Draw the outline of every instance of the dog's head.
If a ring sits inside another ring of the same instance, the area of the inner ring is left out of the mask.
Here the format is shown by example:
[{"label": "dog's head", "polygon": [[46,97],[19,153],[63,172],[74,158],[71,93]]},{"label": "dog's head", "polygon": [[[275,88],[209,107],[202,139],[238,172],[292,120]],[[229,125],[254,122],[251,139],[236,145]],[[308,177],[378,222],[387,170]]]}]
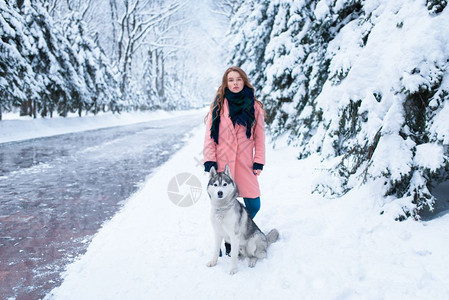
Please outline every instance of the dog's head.
[{"label": "dog's head", "polygon": [[211,199],[212,200],[218,203],[228,199],[230,196],[234,197],[237,195],[233,195],[237,192],[236,186],[232,178],[229,167],[230,166],[226,165],[224,172],[217,172],[214,167],[211,168],[210,173],[210,179],[207,187],[207,191]]}]

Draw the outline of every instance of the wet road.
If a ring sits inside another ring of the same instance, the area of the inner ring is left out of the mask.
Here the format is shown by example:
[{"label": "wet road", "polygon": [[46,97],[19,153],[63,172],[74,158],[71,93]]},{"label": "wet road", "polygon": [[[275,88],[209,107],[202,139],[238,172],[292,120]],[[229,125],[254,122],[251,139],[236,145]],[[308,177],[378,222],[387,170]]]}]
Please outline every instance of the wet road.
[{"label": "wet road", "polygon": [[203,115],[196,113],[192,115],[125,126],[83,132],[17,142],[0,144],[0,299],[38,299],[43,297],[53,288],[61,283],[60,274],[75,257],[84,253],[94,233],[121,208],[124,202],[154,170],[164,162],[185,143],[187,133],[202,122]]}]

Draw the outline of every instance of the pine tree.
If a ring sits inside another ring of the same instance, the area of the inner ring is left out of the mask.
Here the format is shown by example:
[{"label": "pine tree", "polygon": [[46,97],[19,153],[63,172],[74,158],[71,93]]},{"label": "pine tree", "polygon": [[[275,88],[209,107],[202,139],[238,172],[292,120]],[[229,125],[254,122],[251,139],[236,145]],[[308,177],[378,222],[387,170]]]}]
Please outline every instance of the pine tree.
[{"label": "pine tree", "polygon": [[[275,11],[274,20],[266,30],[271,33],[268,39],[253,45],[265,45],[265,52],[241,51],[240,55],[232,57],[234,62],[255,71],[251,74],[259,87],[263,87],[261,97],[266,105],[270,130],[275,137],[289,132],[289,142],[297,146],[299,159],[317,152],[327,164],[333,162],[323,176],[324,180],[316,186],[316,191],[331,196],[340,196],[357,186],[369,183],[385,198],[381,210],[400,220],[411,216],[417,218],[422,211],[434,209],[437,199],[432,194],[432,186],[449,179],[447,126],[441,121],[449,115],[446,104],[449,93],[447,74],[448,61],[447,31],[436,31],[432,28],[444,28],[448,25],[443,16],[447,2],[426,0],[426,8],[416,1],[393,3],[386,0],[368,4],[364,1],[272,1],[267,11]],[[231,38],[235,39],[238,51],[247,49],[247,43],[254,34],[244,35],[245,30],[254,31],[254,19],[237,16],[233,20],[240,29],[231,32]],[[408,19],[418,17],[423,23],[419,27]],[[405,42],[399,43],[410,31],[415,33]],[[245,1],[253,3],[253,9],[263,1]],[[408,55],[398,57],[397,48]],[[388,64],[393,56],[398,62]]]},{"label": "pine tree", "polygon": [[80,84],[76,87],[78,96],[76,102],[72,104],[74,109],[78,110],[78,115],[81,116],[82,111],[96,113],[107,110],[116,111],[120,110],[117,103],[119,94],[118,83],[115,79],[112,69],[102,49],[99,44],[94,42],[89,35],[87,35],[86,25],[81,19],[77,12],[72,12],[70,18],[67,18],[62,27],[64,31],[63,34],[67,39],[70,45],[67,51],[71,56],[76,73],[79,77]]},{"label": "pine tree", "polygon": [[66,116],[71,112],[77,112],[81,116],[83,111],[91,111],[95,113],[108,110],[119,111],[123,105],[119,100],[119,93],[117,87],[117,81],[102,49],[86,34],[85,25],[75,13],[66,19],[64,24],[55,24],[52,18],[39,1],[24,1],[13,5],[0,0],[2,11],[0,15],[2,34],[0,64],[1,110],[9,111],[14,107],[20,107],[21,115],[51,117],[55,111],[62,116]]},{"label": "pine tree", "polygon": [[76,83],[80,81],[73,66],[74,60],[70,60],[71,53],[67,53],[67,44],[65,39],[57,32],[51,18],[42,6],[38,3],[32,3],[25,1],[20,11],[24,15],[30,46],[27,58],[29,64],[37,80],[37,85],[26,89],[28,101],[23,101],[22,109],[23,113],[29,113],[35,117],[40,112],[42,116],[52,115],[54,110],[57,110],[61,116],[65,116],[72,111],[71,103],[76,101]]},{"label": "pine tree", "polygon": [[23,26],[24,22],[23,18],[17,11],[17,7],[10,4],[2,0],[0,2],[0,9],[2,12],[0,15],[0,29],[2,38],[0,40],[0,121],[2,111],[8,112],[14,107],[18,107],[26,96],[23,90],[37,85],[34,79],[34,75],[31,71],[27,62],[28,50],[30,46],[27,36],[26,30]]},{"label": "pine tree", "polygon": [[248,0],[242,2],[231,21],[229,37],[229,42],[231,50],[232,56],[230,60],[230,64],[240,66],[248,75],[251,79],[257,91],[261,91],[264,87],[265,75],[260,71],[264,69],[267,63],[265,59],[265,50],[270,39],[270,35],[272,30],[275,15],[279,5],[277,1],[270,1]]}]

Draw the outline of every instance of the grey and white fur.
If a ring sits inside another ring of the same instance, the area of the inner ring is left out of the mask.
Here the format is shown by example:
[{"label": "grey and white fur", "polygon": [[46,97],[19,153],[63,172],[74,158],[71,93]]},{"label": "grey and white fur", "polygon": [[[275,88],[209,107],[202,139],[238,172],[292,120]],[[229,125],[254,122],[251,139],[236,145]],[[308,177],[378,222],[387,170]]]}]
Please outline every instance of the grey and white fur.
[{"label": "grey and white fur", "polygon": [[207,189],[211,202],[211,220],[215,236],[215,246],[212,259],[207,264],[208,267],[216,266],[219,255],[220,249],[223,239],[227,242],[231,244],[231,265],[230,275],[235,274],[238,270],[237,266],[239,254],[248,259],[248,267],[254,267],[258,259],[266,258],[267,254],[267,250],[268,246],[279,238],[279,233],[275,228],[266,235],[262,232],[250,217],[245,207],[237,200],[238,194],[238,190],[233,180],[227,164],[224,172],[217,172],[213,166],[210,171],[210,178]]}]

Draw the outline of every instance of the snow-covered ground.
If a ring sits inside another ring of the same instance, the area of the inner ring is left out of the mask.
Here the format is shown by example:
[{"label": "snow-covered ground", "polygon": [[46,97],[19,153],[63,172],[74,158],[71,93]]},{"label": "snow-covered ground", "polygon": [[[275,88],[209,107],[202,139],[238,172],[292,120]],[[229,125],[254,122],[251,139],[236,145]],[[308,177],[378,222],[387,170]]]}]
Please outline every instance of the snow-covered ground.
[{"label": "snow-covered ground", "polygon": [[[209,203],[205,188],[208,177],[201,166],[204,125],[199,125],[189,136],[189,143],[151,176],[138,192],[128,199],[120,212],[103,226],[93,239],[86,253],[67,268],[63,284],[48,295],[48,299],[282,299],[449,299],[449,256],[446,251],[449,234],[449,214],[427,222],[406,221],[397,222],[387,215],[380,215],[378,192],[368,186],[354,190],[339,199],[326,199],[311,193],[313,184],[322,173],[318,159],[314,157],[297,161],[295,150],[278,142],[275,150],[267,144],[267,163],[260,177],[262,207],[255,220],[262,230],[279,229],[281,239],[269,248],[268,258],[258,262],[255,268],[248,268],[245,262],[239,261],[239,273],[229,276],[230,257],[220,258],[217,267],[211,268],[205,267],[212,251],[213,236],[209,221]],[[47,135],[54,129],[60,129],[56,134],[79,130],[82,123],[89,129],[176,115],[157,113],[134,119],[135,115],[111,116],[106,115],[94,118],[15,121],[0,122],[0,141],[7,141],[9,136],[25,138]],[[182,172],[192,173],[202,183],[202,194],[197,203],[189,207],[178,207],[170,201],[167,191],[170,179]]]},{"label": "snow-covered ground", "polygon": [[[97,233],[85,254],[67,268],[63,284],[48,295],[48,299],[242,299],[246,298],[279,299],[449,299],[449,257],[447,253],[447,242],[449,235],[449,214],[427,222],[408,221],[395,223],[390,216],[380,214],[378,193],[367,186],[337,199],[326,199],[311,193],[311,187],[321,174],[321,167],[316,157],[298,161],[294,148],[278,146],[276,150],[267,145],[267,164],[260,176],[262,207],[254,221],[265,231],[275,227],[281,232],[281,239],[269,248],[268,258],[258,262],[255,268],[249,269],[244,261],[239,261],[239,272],[233,276],[229,275],[230,257],[220,258],[217,267],[211,268],[205,267],[212,251],[212,232],[209,222],[209,204],[205,189],[208,176],[200,165],[204,125],[200,125],[189,135],[190,142],[154,173],[136,194],[128,199],[122,210]],[[8,120],[0,122],[0,142],[140,122],[195,112],[160,113],[105,115],[89,118],[21,120]],[[178,173],[190,173],[200,179],[203,191],[197,203],[189,207],[178,207],[169,200],[167,191],[170,180]]]}]

